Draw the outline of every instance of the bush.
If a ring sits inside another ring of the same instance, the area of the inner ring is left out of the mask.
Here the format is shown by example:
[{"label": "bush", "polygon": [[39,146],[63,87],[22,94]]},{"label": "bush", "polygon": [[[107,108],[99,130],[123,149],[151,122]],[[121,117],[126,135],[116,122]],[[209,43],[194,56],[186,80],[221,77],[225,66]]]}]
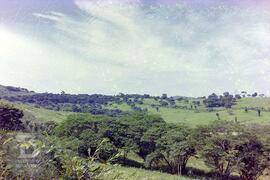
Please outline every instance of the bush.
[{"label": "bush", "polygon": [[22,111],[11,106],[5,105],[1,104],[3,105],[0,105],[0,128],[6,130],[23,130],[25,129],[23,125],[23,123],[21,119],[23,116],[24,115]]}]

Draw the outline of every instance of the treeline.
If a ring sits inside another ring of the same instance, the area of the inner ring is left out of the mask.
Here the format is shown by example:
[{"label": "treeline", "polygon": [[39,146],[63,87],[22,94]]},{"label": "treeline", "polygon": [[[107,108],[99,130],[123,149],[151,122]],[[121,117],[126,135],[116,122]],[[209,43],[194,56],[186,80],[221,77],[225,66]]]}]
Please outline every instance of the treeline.
[{"label": "treeline", "polygon": [[[38,108],[40,107],[52,110],[59,111],[64,111],[86,113],[90,113],[96,115],[120,116],[128,113],[118,109],[109,109],[104,106],[115,104],[120,104],[125,103],[130,106],[131,110],[136,112],[145,113],[149,110],[146,108],[142,108],[138,106],[143,104],[145,99],[152,98],[156,100],[159,104],[158,107],[166,107],[170,105],[171,108],[175,105],[175,101],[172,97],[168,98],[163,96],[161,97],[153,97],[147,94],[142,95],[136,94],[125,94],[121,93],[115,96],[96,94],[91,95],[85,94],[80,94],[76,95],[72,94],[66,94],[64,91],[60,94],[46,93],[36,93],[21,95],[22,94],[17,95],[7,96],[0,96],[2,98],[11,102],[18,102],[31,104]],[[7,90],[13,92],[29,92],[28,90],[21,88],[10,87],[6,87]]]},{"label": "treeline", "polygon": [[188,101],[185,97],[178,97],[176,98],[172,97],[168,97],[167,94],[163,94],[160,96],[152,96],[148,94],[142,94],[144,95],[136,94],[128,94],[120,93],[114,96],[110,95],[92,94],[93,95],[83,94],[77,94],[79,95],[65,93],[63,90],[60,94],[48,93],[36,93],[23,88],[8,86],[0,86],[0,87],[5,89],[8,93],[0,94],[0,98],[13,102],[18,102],[31,104],[38,108],[40,107],[56,111],[66,111],[73,112],[90,113],[96,115],[120,116],[128,113],[124,112],[119,109],[106,108],[107,105],[120,104],[125,103],[130,106],[131,110],[137,112],[144,113],[148,112],[148,109],[139,106],[143,104],[145,99],[154,99],[155,103],[151,105],[151,106],[156,108],[158,112],[159,107],[163,107],[178,108],[175,101],[176,99],[180,101],[184,99]]},{"label": "treeline", "polygon": [[94,94],[94,95],[81,94],[81,95],[62,94],[42,93],[37,94],[29,95],[10,96],[6,96],[2,97],[2,98],[12,102],[17,102],[28,103],[33,105],[38,108],[40,107],[52,110],[59,111],[65,111],[76,112],[96,114],[100,114],[112,116],[117,116],[125,114],[125,113],[118,109],[107,109],[102,106],[106,105],[112,102],[117,103],[121,103],[121,98],[117,96],[110,96]]},{"label": "treeline", "polygon": [[135,104],[143,104],[143,99],[148,98],[153,98],[147,94],[142,95],[136,94],[125,94],[121,93],[115,96],[109,95],[94,94],[90,95],[86,94],[77,94],[79,95],[72,94],[68,94],[63,91],[59,94],[47,93],[36,93],[23,88],[8,86],[0,86],[10,93],[0,94],[0,98],[13,102],[18,102],[31,104],[38,108],[40,107],[52,110],[59,111],[67,111],[74,112],[89,113],[97,115],[120,116],[126,114],[126,112],[124,112],[119,109],[110,109],[103,107],[109,104],[117,104],[126,103],[130,106],[133,111],[142,112],[147,112],[147,109],[143,109]]}]

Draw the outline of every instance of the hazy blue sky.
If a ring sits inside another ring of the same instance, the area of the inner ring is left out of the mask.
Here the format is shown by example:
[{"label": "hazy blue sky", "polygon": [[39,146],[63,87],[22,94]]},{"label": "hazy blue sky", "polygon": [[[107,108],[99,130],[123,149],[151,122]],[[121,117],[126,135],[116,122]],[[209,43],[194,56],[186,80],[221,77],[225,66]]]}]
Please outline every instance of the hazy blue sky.
[{"label": "hazy blue sky", "polygon": [[243,90],[260,92],[270,94],[270,5],[269,0],[148,0],[24,0],[0,0],[0,84],[19,86],[38,91],[59,92],[63,90],[70,93],[96,93],[115,94],[120,92],[129,93],[141,93],[160,94],[165,92],[171,95],[201,96],[214,92],[220,93],[226,91],[235,92]]}]

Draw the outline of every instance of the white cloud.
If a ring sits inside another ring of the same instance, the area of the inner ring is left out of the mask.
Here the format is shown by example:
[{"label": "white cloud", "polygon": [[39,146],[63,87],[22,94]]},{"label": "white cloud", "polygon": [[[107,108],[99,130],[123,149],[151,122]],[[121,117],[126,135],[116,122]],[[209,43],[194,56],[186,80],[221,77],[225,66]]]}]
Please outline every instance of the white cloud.
[{"label": "white cloud", "polygon": [[[87,92],[116,93],[120,91],[131,93],[144,93],[159,94],[166,91],[170,94],[191,95],[204,95],[213,91],[255,90],[266,91],[270,76],[268,70],[270,66],[270,40],[269,13],[250,10],[237,9],[231,9],[225,6],[218,8],[211,8],[196,11],[185,5],[169,6],[143,6],[139,3],[129,3],[121,1],[87,1],[77,0],[76,4],[80,10],[82,15],[77,17],[57,12],[42,13],[38,12],[33,15],[37,18],[53,22],[54,31],[47,33],[55,40],[55,44],[50,44],[43,42],[37,42],[20,37],[14,42],[10,41],[10,49],[14,52],[14,44],[21,47],[13,54],[9,52],[4,53],[4,58],[14,59],[15,65],[22,65],[25,60],[29,66],[29,75],[33,76],[32,81],[28,80],[27,88],[31,82],[37,83],[36,88],[45,89],[47,84],[51,90],[70,89],[74,92]],[[41,83],[35,82],[45,77],[48,82]],[[48,78],[45,69],[51,69]],[[10,82],[14,83],[19,81],[15,78]],[[17,72],[25,72],[24,67]],[[26,82],[23,77],[19,82]],[[18,44],[24,43],[23,47]]]},{"label": "white cloud", "polygon": [[[103,76],[108,77],[109,70],[116,71],[118,70],[112,67],[110,70],[106,69],[103,64],[91,64],[91,63],[78,60],[75,56],[51,44],[40,43],[23,36],[11,32],[1,27],[0,28],[0,73],[0,81],[2,84],[6,84],[25,87],[36,90],[43,91],[50,91],[59,92],[63,90],[74,93],[79,92],[83,93],[92,92],[109,93],[111,92],[104,83],[111,83],[110,77],[105,80]],[[113,76],[117,76],[116,72]],[[100,71],[102,68],[103,72]]]}]

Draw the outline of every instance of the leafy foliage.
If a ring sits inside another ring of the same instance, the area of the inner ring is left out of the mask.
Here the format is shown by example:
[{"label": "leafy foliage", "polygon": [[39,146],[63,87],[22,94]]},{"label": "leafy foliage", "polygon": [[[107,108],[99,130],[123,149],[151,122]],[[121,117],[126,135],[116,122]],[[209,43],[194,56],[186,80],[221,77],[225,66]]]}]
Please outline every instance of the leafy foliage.
[{"label": "leafy foliage", "polygon": [[240,176],[242,179],[251,180],[257,179],[263,172],[267,167],[269,164],[269,158],[269,152],[266,151],[264,146],[263,145],[258,139],[254,138],[250,139],[247,140],[249,141],[244,142],[236,148],[238,150],[237,159],[237,167],[240,173]]},{"label": "leafy foliage", "polygon": [[111,156],[116,153],[116,149],[120,149],[124,150],[126,155],[130,151],[136,152],[140,155],[144,157],[148,154],[145,153],[149,146],[140,146],[145,142],[142,137],[146,131],[152,127],[161,127],[161,124],[165,126],[165,122],[158,116],[141,114],[135,114],[127,116],[116,118],[104,116],[97,116],[82,114],[69,116],[67,120],[61,124],[55,129],[55,133],[58,137],[67,138],[78,139],[79,143],[77,148],[79,154],[83,156],[87,156],[96,150],[98,145],[104,138],[108,139],[106,151],[102,151],[102,153],[99,157],[101,161],[105,161]]},{"label": "leafy foliage", "polygon": [[189,128],[183,125],[181,126],[169,126],[168,125],[167,130],[157,141],[157,147],[154,152],[147,156],[146,165],[146,166],[151,168],[154,162],[154,168],[166,170],[172,173],[182,174],[186,173],[186,165],[188,161],[191,156],[195,155],[195,150],[193,142],[189,139],[190,133],[191,132]]},{"label": "leafy foliage", "polygon": [[[208,96],[208,97],[204,102],[208,108],[219,107],[231,108],[234,103],[235,103],[236,100],[237,99],[232,96],[234,95],[230,95],[228,92],[224,92],[223,96],[218,96],[214,93]],[[237,96],[238,98],[240,97],[238,96]]]},{"label": "leafy foliage", "polygon": [[24,128],[23,124],[21,120],[21,119],[23,116],[23,112],[21,110],[14,108],[11,106],[1,104],[0,107],[0,128],[6,130],[23,130]]},{"label": "leafy foliage", "polygon": [[268,151],[264,147],[259,139],[254,135],[247,131],[245,126],[240,124],[226,121],[219,121],[209,126],[204,127],[200,127],[195,131],[194,136],[197,142],[200,142],[197,147],[205,161],[210,167],[213,167],[220,177],[225,179],[229,177],[234,170],[238,169],[243,179],[253,180],[265,170],[266,166],[266,162],[267,158],[263,155]]}]

